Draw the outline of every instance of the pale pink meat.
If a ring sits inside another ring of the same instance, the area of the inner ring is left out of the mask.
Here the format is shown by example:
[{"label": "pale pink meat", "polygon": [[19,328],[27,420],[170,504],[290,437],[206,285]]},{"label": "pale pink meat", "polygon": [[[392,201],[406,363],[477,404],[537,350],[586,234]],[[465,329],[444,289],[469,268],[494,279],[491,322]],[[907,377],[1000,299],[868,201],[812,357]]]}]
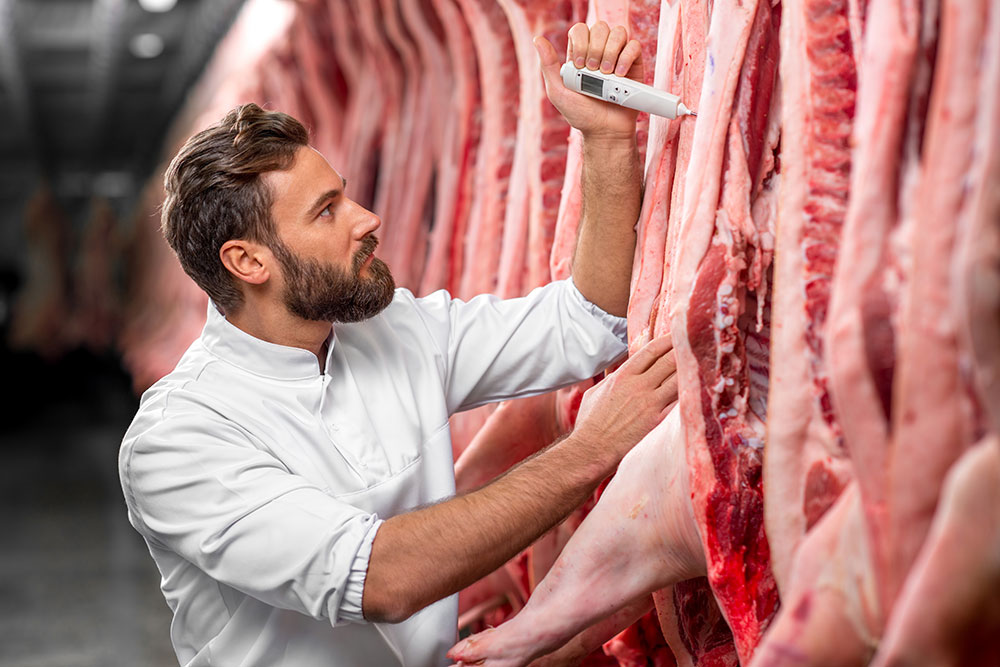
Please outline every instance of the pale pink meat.
[{"label": "pale pink meat", "polygon": [[996,315],[1000,310],[1000,12],[992,6],[981,61],[983,69],[978,97],[978,115],[976,133],[976,152],[970,175],[971,187],[960,220],[954,270],[955,301],[958,305],[961,321],[959,330],[967,357],[962,360],[963,371],[969,375],[984,415],[985,426],[993,433],[1000,433],[1000,347],[996,344],[1000,337],[1000,319]]},{"label": "pale pink meat", "polygon": [[511,28],[520,76],[517,140],[504,222],[497,293],[506,297],[517,296],[550,281],[549,259],[554,233],[566,160],[566,151],[569,125],[547,99],[532,39],[537,35],[545,36],[560,53],[565,52],[569,27],[584,17],[584,0],[498,0],[506,15]]},{"label": "pale pink meat", "polygon": [[783,596],[782,606],[748,667],[857,667],[867,664],[877,644],[879,620],[877,585],[861,496],[856,482],[851,481],[799,546],[785,582],[787,593]]},{"label": "pale pink meat", "polygon": [[[659,293],[665,269],[664,259],[670,199],[676,164],[677,134],[684,119],[669,120],[655,115],[649,121],[648,143],[644,179],[645,188],[639,220],[636,227],[637,237],[628,308],[629,350],[634,351],[650,340],[653,305]],[[664,90],[679,90],[677,73],[683,72],[683,62],[676,68],[675,60],[684,58],[681,40],[682,24],[680,18],[681,2],[664,0],[660,15],[655,66],[654,87]]]},{"label": "pale pink meat", "polygon": [[335,52],[345,74],[348,99],[340,141],[344,163],[335,167],[348,179],[351,197],[366,207],[373,208],[376,171],[379,159],[380,136],[386,125],[386,115],[399,101],[389,99],[394,95],[398,97],[398,83],[393,71],[382,68],[375,51],[367,45],[364,15],[354,10],[354,0],[328,0]]},{"label": "pale pink meat", "polygon": [[458,297],[462,271],[465,261],[464,242],[470,222],[476,159],[480,134],[480,117],[476,112],[480,102],[476,63],[470,32],[454,0],[433,0],[433,8],[444,31],[448,61],[453,83],[446,117],[437,122],[451,129],[445,134],[436,173],[434,218],[425,270],[422,278],[420,292],[424,295],[442,287]]},{"label": "pale pink meat", "polygon": [[850,463],[830,398],[823,337],[835,265],[849,197],[851,156],[850,143],[858,74],[850,32],[850,14],[847,0],[810,0],[783,8],[781,38],[781,73],[784,108],[782,166],[772,317],[783,325],[774,329],[773,346],[782,353],[771,358],[767,422],[768,442],[764,464],[765,516],[772,566],[779,589],[786,591],[794,554],[804,536],[832,504],[851,477]]},{"label": "pale pink meat", "polygon": [[679,411],[675,410],[627,455],[596,506],[578,528],[548,574],[536,588],[523,611],[498,628],[478,634],[454,646],[448,656],[471,664],[480,659],[488,667],[511,667],[528,664],[534,658],[557,649],[584,630],[652,591],[705,573],[705,565],[690,503],[690,492],[683,466],[674,465],[684,455]]},{"label": "pale pink meat", "polygon": [[89,215],[82,236],[74,267],[72,321],[71,327],[73,336],[79,344],[97,354],[109,352],[120,327],[120,303],[122,297],[116,276],[122,245],[116,217],[110,203],[102,198],[94,198],[91,202]]},{"label": "pale pink meat", "polygon": [[946,476],[937,510],[920,553],[909,572],[871,667],[958,667],[1000,665],[1000,648],[996,641],[1000,626],[1000,597],[996,593],[1000,580],[1000,439],[994,434],[966,452],[951,468]]},{"label": "pale pink meat", "polygon": [[901,154],[908,96],[917,44],[917,30],[914,1],[898,2],[876,1],[871,4],[866,28],[881,37],[878,42],[866,40],[860,69],[859,96],[854,135],[865,138],[854,143],[851,195],[840,257],[845,258],[836,267],[826,338],[826,352],[835,408],[839,415],[871,527],[878,533],[887,489],[884,478],[887,465],[892,374],[895,361],[894,336],[890,315],[892,307],[881,278],[887,263],[888,239],[898,219],[896,200],[886,192],[897,192],[899,184],[895,167]]},{"label": "pale pink meat", "polygon": [[476,159],[474,193],[470,221],[465,242],[465,260],[458,294],[466,298],[482,293],[494,293],[496,289],[505,208],[516,140],[519,91],[517,61],[509,56],[514,50],[510,27],[500,6],[489,0],[457,0],[469,27],[479,67],[480,90],[482,97],[482,131]]},{"label": "pale pink meat", "polygon": [[980,100],[967,92],[976,89],[989,2],[944,0],[933,87],[922,148],[922,166],[910,230],[913,271],[903,289],[892,410],[892,429],[887,474],[887,524],[882,538],[887,546],[885,569],[879,572],[884,608],[890,609],[925,537],[936,508],[941,485],[948,469],[974,441],[975,422],[968,395],[962,389],[957,312],[950,283],[958,224],[940,224],[959,219],[975,148],[975,114]]},{"label": "pale pink meat", "polygon": [[336,59],[326,43],[331,21],[325,4],[315,3],[301,5],[292,28],[291,40],[306,96],[306,101],[311,110],[312,124],[310,128],[311,144],[336,168],[341,164],[343,157],[340,152],[340,134],[344,121],[345,101],[334,88],[334,80],[339,73]]}]

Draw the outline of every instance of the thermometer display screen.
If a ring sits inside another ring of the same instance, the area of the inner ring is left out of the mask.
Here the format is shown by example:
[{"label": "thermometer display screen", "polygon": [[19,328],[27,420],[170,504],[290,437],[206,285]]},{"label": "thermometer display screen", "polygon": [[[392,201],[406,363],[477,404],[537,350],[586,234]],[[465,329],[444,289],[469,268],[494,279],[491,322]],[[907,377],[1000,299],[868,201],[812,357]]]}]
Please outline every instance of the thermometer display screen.
[{"label": "thermometer display screen", "polygon": [[599,97],[603,97],[603,87],[604,81],[600,78],[583,73],[581,75],[581,90],[583,92],[595,95]]}]

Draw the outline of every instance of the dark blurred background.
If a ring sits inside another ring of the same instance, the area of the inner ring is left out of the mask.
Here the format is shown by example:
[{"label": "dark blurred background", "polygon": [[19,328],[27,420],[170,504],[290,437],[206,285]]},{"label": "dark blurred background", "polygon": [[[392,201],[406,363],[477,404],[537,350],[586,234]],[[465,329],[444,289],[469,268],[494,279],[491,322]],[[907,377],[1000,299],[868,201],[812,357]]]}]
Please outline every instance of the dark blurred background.
[{"label": "dark blurred background", "polygon": [[[171,133],[189,134],[192,99],[199,110],[220,78],[205,77],[206,67],[246,3],[237,0],[0,0],[0,366],[5,384],[0,443],[0,666],[177,665],[169,641],[170,613],[158,590],[158,576],[142,541],[128,523],[117,477],[117,449],[143,389],[163,370],[199,323],[178,327],[170,312],[198,297],[184,287],[152,299],[147,286],[164,280],[153,268],[175,271],[155,246],[156,187]],[[154,359],[155,332],[167,328],[185,333],[160,359]],[[248,3],[280,9],[281,1]]]}]

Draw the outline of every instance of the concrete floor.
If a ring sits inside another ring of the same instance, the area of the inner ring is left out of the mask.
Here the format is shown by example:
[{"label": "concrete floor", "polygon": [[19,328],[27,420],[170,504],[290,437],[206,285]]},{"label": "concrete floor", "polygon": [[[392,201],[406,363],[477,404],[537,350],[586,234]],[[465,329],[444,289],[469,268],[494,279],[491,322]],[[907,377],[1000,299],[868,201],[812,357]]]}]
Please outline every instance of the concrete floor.
[{"label": "concrete floor", "polygon": [[136,404],[124,377],[105,361],[82,359],[56,366],[4,356],[5,386],[18,388],[16,397],[5,399],[0,438],[0,667],[165,667],[178,665],[169,642],[170,612],[158,589],[159,576],[142,540],[128,523],[117,475],[117,449]]}]

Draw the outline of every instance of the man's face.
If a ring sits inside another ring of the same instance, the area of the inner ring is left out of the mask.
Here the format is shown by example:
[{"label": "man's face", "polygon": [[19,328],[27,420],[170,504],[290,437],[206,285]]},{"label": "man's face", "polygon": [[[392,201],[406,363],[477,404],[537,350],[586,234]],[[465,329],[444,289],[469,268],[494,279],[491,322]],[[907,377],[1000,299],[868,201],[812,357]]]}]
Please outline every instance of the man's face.
[{"label": "man's face", "polygon": [[280,266],[283,280],[282,299],[288,311],[303,319],[333,322],[355,322],[370,318],[383,310],[392,300],[395,284],[387,265],[373,255],[378,242],[373,232],[381,225],[376,216],[346,197],[344,190],[345,182],[316,150],[304,147],[298,151],[294,165],[288,170],[265,175],[274,195],[272,209],[278,240],[271,249]]}]

